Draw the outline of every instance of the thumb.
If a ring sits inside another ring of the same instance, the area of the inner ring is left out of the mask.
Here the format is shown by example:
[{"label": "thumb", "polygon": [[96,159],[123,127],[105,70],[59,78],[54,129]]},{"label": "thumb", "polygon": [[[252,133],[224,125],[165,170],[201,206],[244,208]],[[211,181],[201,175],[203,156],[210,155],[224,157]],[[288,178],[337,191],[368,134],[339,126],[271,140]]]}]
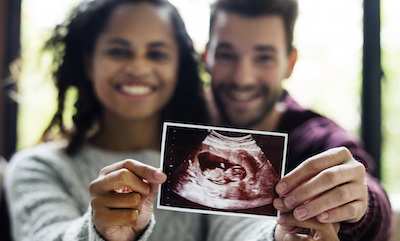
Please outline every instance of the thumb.
[{"label": "thumb", "polygon": [[142,200],[143,204],[149,206],[151,206],[153,203],[157,195],[159,188],[160,184],[153,183],[149,183],[150,187],[150,191],[148,196]]}]

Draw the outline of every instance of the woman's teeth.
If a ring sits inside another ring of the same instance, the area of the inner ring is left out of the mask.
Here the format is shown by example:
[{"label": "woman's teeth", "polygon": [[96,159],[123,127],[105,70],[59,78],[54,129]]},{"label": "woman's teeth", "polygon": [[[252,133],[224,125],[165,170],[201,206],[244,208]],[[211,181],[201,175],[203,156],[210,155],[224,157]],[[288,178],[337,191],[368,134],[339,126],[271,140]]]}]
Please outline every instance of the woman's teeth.
[{"label": "woman's teeth", "polygon": [[139,85],[141,86],[129,85],[124,85],[126,86],[122,86],[121,89],[122,92],[131,95],[143,95],[150,94],[152,90],[149,86],[145,86]]}]

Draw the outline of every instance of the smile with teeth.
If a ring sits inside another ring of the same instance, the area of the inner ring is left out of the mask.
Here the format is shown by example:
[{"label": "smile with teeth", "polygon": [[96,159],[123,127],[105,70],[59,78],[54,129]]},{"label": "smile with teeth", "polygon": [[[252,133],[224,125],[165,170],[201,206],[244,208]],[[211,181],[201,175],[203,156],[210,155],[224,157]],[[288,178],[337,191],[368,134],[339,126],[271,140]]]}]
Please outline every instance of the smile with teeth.
[{"label": "smile with teeth", "polygon": [[259,95],[258,91],[240,91],[232,90],[228,92],[229,97],[237,101],[249,101],[254,99],[258,97]]},{"label": "smile with teeth", "polygon": [[152,92],[152,88],[150,86],[138,85],[124,85],[120,88],[122,92],[126,94],[138,96],[150,94]]}]

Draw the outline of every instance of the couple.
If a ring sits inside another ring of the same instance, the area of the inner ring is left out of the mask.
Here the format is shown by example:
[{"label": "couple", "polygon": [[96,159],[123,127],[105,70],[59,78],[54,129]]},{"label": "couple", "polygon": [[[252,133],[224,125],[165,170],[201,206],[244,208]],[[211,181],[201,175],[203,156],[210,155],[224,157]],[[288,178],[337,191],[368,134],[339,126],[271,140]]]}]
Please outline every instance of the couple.
[{"label": "couple", "polygon": [[[188,240],[198,241],[209,240],[356,240],[389,240],[391,217],[390,205],[383,189],[366,171],[374,162],[346,132],[331,121],[299,106],[281,86],[282,80],[289,77],[296,61],[296,49],[292,47],[293,31],[298,9],[296,0],[219,0],[213,6],[210,29],[210,40],[203,58],[212,79],[212,100],[205,102],[194,50],[181,18],[175,8],[165,0],[94,0],[77,8],[65,28],[56,28],[56,34],[46,45],[55,55],[54,80],[59,91],[57,112],[43,138],[54,140],[16,153],[6,174],[6,191],[14,238],[20,240]],[[274,200],[273,206],[283,212],[278,221],[176,212],[152,209],[159,185],[166,181],[166,175],[154,167],[159,166],[161,126],[163,121],[220,125],[289,133],[288,174],[276,185],[276,192],[282,196]],[[78,91],[73,129],[68,129],[62,124],[66,92],[74,88]],[[207,103],[215,104],[218,115],[207,111]],[[312,236],[304,237],[297,234],[304,231]]]}]

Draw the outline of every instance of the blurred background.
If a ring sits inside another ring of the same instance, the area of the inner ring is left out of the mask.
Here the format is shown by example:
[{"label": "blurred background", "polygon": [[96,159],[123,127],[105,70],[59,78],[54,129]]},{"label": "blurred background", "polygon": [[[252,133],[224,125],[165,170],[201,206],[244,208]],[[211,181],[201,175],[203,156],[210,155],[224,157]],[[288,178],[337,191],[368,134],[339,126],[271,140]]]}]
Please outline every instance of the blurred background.
[{"label": "blurred background", "polygon": [[[299,49],[299,57],[293,75],[285,81],[284,85],[298,102],[334,120],[348,131],[369,142],[375,143],[379,150],[373,154],[380,164],[380,171],[375,175],[381,178],[383,185],[393,200],[392,204],[399,210],[400,194],[400,128],[400,38],[400,0],[381,0],[377,10],[380,15],[380,63],[384,74],[380,83],[381,91],[374,89],[381,98],[381,111],[377,115],[378,128],[362,125],[362,113],[366,112],[362,105],[363,98],[368,97],[371,92],[363,92],[363,72],[364,24],[364,4],[368,1],[356,0],[299,0],[300,13],[295,30],[294,44]],[[18,104],[16,146],[17,150],[36,144],[44,129],[48,124],[55,110],[56,94],[47,70],[50,62],[49,57],[40,53],[43,43],[50,35],[52,29],[66,18],[68,12],[83,0],[22,0],[20,24],[20,51],[21,59],[13,63],[10,69],[14,80],[18,79],[16,85],[18,92],[10,91],[6,94]],[[201,54],[208,39],[208,30],[209,6],[214,0],[171,0],[181,13],[198,52]],[[375,129],[381,132],[381,136],[362,135]],[[366,36],[371,38],[379,37],[379,33],[375,36]],[[364,120],[375,119],[367,116]],[[71,92],[70,101],[74,98]],[[376,23],[379,28],[379,18]],[[205,73],[205,80],[209,79]],[[68,118],[67,123],[72,123]],[[69,114],[73,114],[72,108]]]},{"label": "blurred background", "polygon": [[[355,135],[360,135],[361,119],[362,66],[363,54],[363,0],[299,0],[300,12],[295,31],[294,45],[299,49],[299,57],[293,75],[283,83],[297,101],[303,105],[327,116]],[[56,108],[55,103],[56,94],[48,72],[49,57],[45,55],[40,58],[41,48],[55,26],[64,20],[71,9],[82,0],[23,0],[21,12],[21,70],[18,82],[18,96],[14,96],[18,101],[17,150],[35,144],[50,120]],[[382,182],[389,193],[400,193],[400,176],[397,174],[400,170],[400,16],[397,12],[400,8],[400,0],[381,0],[381,41],[382,67],[385,74],[382,79],[382,104],[381,127],[382,135],[381,174]],[[179,10],[184,19],[189,33],[194,41],[197,51],[201,54],[208,39],[209,4],[214,0],[170,0]]]}]

